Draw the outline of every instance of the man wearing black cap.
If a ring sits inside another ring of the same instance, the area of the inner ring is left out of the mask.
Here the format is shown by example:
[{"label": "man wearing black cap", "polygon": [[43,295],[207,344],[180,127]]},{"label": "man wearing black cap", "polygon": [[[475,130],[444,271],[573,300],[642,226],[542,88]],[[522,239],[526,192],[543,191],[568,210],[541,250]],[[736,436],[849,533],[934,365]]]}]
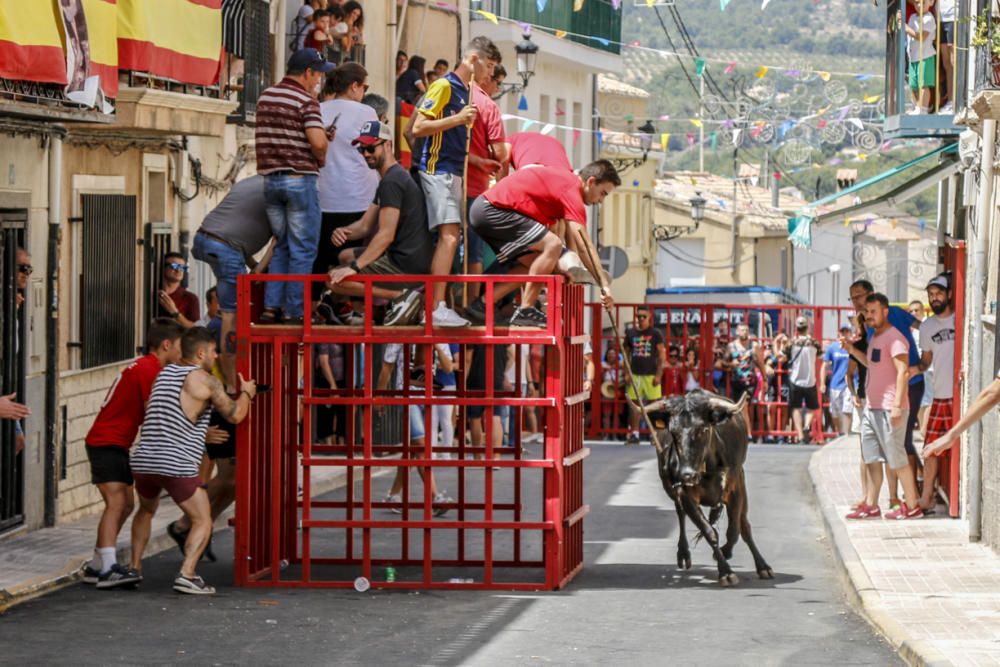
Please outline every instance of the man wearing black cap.
[{"label": "man wearing black cap", "polygon": [[[367,165],[378,172],[380,179],[374,200],[360,220],[350,225],[335,229],[331,237],[332,244],[338,247],[350,240],[364,240],[373,229],[375,234],[365,248],[354,248],[341,253],[341,266],[330,271],[330,288],[333,293],[359,297],[364,295],[364,285],[356,282],[342,282],[348,277],[358,274],[405,274],[428,275],[430,271],[434,247],[427,223],[427,212],[422,191],[406,170],[395,161],[392,145],[393,134],[390,128],[379,121],[367,121],[362,127],[360,134],[352,143],[363,156]],[[412,323],[419,316],[422,303],[420,284],[386,282],[385,286],[373,286],[373,296],[394,299],[384,321],[385,325]]]},{"label": "man wearing black cap", "polygon": [[[927,284],[928,302],[934,315],[925,319],[920,326],[920,335],[922,354],[918,366],[921,371],[927,371],[933,362],[933,397],[925,437],[926,442],[937,440],[954,426],[952,407],[955,376],[954,371],[955,316],[952,307],[952,294],[949,274],[939,274]],[[938,459],[936,454],[927,455],[926,450],[923,465],[923,486],[920,503],[925,512],[934,508],[934,488],[938,471]]]},{"label": "man wearing black cap", "polygon": [[[288,63],[285,77],[277,84],[265,90],[258,99],[255,141],[258,173],[264,176],[264,193],[267,213],[276,242],[270,267],[272,274],[310,274],[317,250],[321,221],[317,184],[319,171],[324,163],[328,144],[336,132],[335,124],[324,128],[317,98],[326,74],[335,68],[316,49],[304,48],[294,53]],[[281,310],[287,323],[301,323],[303,314],[303,289],[296,283],[272,282],[267,285],[262,323],[278,322]]]}]

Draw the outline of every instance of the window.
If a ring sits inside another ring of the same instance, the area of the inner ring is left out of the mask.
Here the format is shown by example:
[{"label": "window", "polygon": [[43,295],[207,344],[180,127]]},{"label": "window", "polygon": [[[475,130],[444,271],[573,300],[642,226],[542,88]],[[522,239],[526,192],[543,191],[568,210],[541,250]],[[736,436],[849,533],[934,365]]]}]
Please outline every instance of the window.
[{"label": "window", "polygon": [[105,195],[85,194],[81,196],[82,210],[81,250],[82,258],[78,280],[80,297],[79,302],[80,368],[90,368],[133,358],[135,350],[135,312],[136,276],[135,264],[136,242],[136,197],[129,195]]},{"label": "window", "polygon": [[[24,318],[17,315],[16,301],[18,269],[17,264],[17,248],[25,246],[26,210],[0,209],[0,383],[2,395],[18,393],[18,400],[24,401]],[[0,531],[19,525],[24,520],[24,452],[18,450],[14,421],[5,419],[0,421]]]},{"label": "window", "polygon": [[[227,119],[229,123],[254,124],[256,119],[256,106],[260,93],[271,84],[270,38],[269,29],[270,3],[266,0],[227,0],[223,5],[223,34],[224,46],[230,57],[230,77],[235,77],[239,104]],[[364,54],[362,46],[360,61],[363,65]],[[238,73],[242,67],[242,77]]]}]

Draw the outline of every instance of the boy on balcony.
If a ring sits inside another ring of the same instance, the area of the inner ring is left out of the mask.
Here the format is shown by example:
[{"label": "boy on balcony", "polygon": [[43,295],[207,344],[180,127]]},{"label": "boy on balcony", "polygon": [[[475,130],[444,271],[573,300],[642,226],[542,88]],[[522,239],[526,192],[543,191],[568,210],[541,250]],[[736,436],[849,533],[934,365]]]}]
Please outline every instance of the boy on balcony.
[{"label": "boy on balcony", "polygon": [[908,76],[909,86],[917,106],[908,113],[912,115],[930,113],[930,108],[933,102],[932,92],[936,84],[936,52],[934,46],[934,40],[936,32],[936,21],[932,12],[933,0],[916,0],[916,10],[907,21]]}]

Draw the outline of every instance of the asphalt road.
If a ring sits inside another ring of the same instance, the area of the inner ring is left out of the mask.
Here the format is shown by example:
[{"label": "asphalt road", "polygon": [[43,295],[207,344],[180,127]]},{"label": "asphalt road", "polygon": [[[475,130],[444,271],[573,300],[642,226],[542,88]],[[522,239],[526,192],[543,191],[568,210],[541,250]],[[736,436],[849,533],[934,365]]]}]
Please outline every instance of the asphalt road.
[{"label": "asphalt road", "polygon": [[0,619],[0,664],[88,665],[92,664],[503,665],[534,663],[614,665],[871,665],[904,664],[846,603],[806,472],[811,447],[754,446],[749,460],[750,516],[759,548],[776,573],[774,581],[757,580],[747,548],[738,544],[732,563],[742,580],[738,588],[720,589],[710,551],[704,543],[692,546],[694,569],[682,573],[675,568],[676,519],[655,475],[655,457],[650,447],[595,446],[587,463],[586,567],[566,589],[557,593],[407,592],[236,589],[231,586],[231,532],[215,536],[221,563],[201,565],[200,572],[220,590],[213,598],[177,595],[169,587],[179,561],[175,551],[148,560],[144,566],[146,580],[139,591],[102,591],[80,584],[18,607]]}]

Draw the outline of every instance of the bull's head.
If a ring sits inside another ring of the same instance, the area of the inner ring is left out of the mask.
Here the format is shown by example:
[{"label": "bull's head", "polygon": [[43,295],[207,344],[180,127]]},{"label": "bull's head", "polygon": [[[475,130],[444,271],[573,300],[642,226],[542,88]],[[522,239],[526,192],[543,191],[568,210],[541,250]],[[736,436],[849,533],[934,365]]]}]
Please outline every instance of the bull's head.
[{"label": "bull's head", "polygon": [[665,449],[663,463],[674,482],[687,486],[693,486],[699,483],[706,466],[706,460],[713,446],[714,427],[742,412],[745,397],[738,404],[708,392],[693,392],[687,395],[655,402],[646,407]]}]

